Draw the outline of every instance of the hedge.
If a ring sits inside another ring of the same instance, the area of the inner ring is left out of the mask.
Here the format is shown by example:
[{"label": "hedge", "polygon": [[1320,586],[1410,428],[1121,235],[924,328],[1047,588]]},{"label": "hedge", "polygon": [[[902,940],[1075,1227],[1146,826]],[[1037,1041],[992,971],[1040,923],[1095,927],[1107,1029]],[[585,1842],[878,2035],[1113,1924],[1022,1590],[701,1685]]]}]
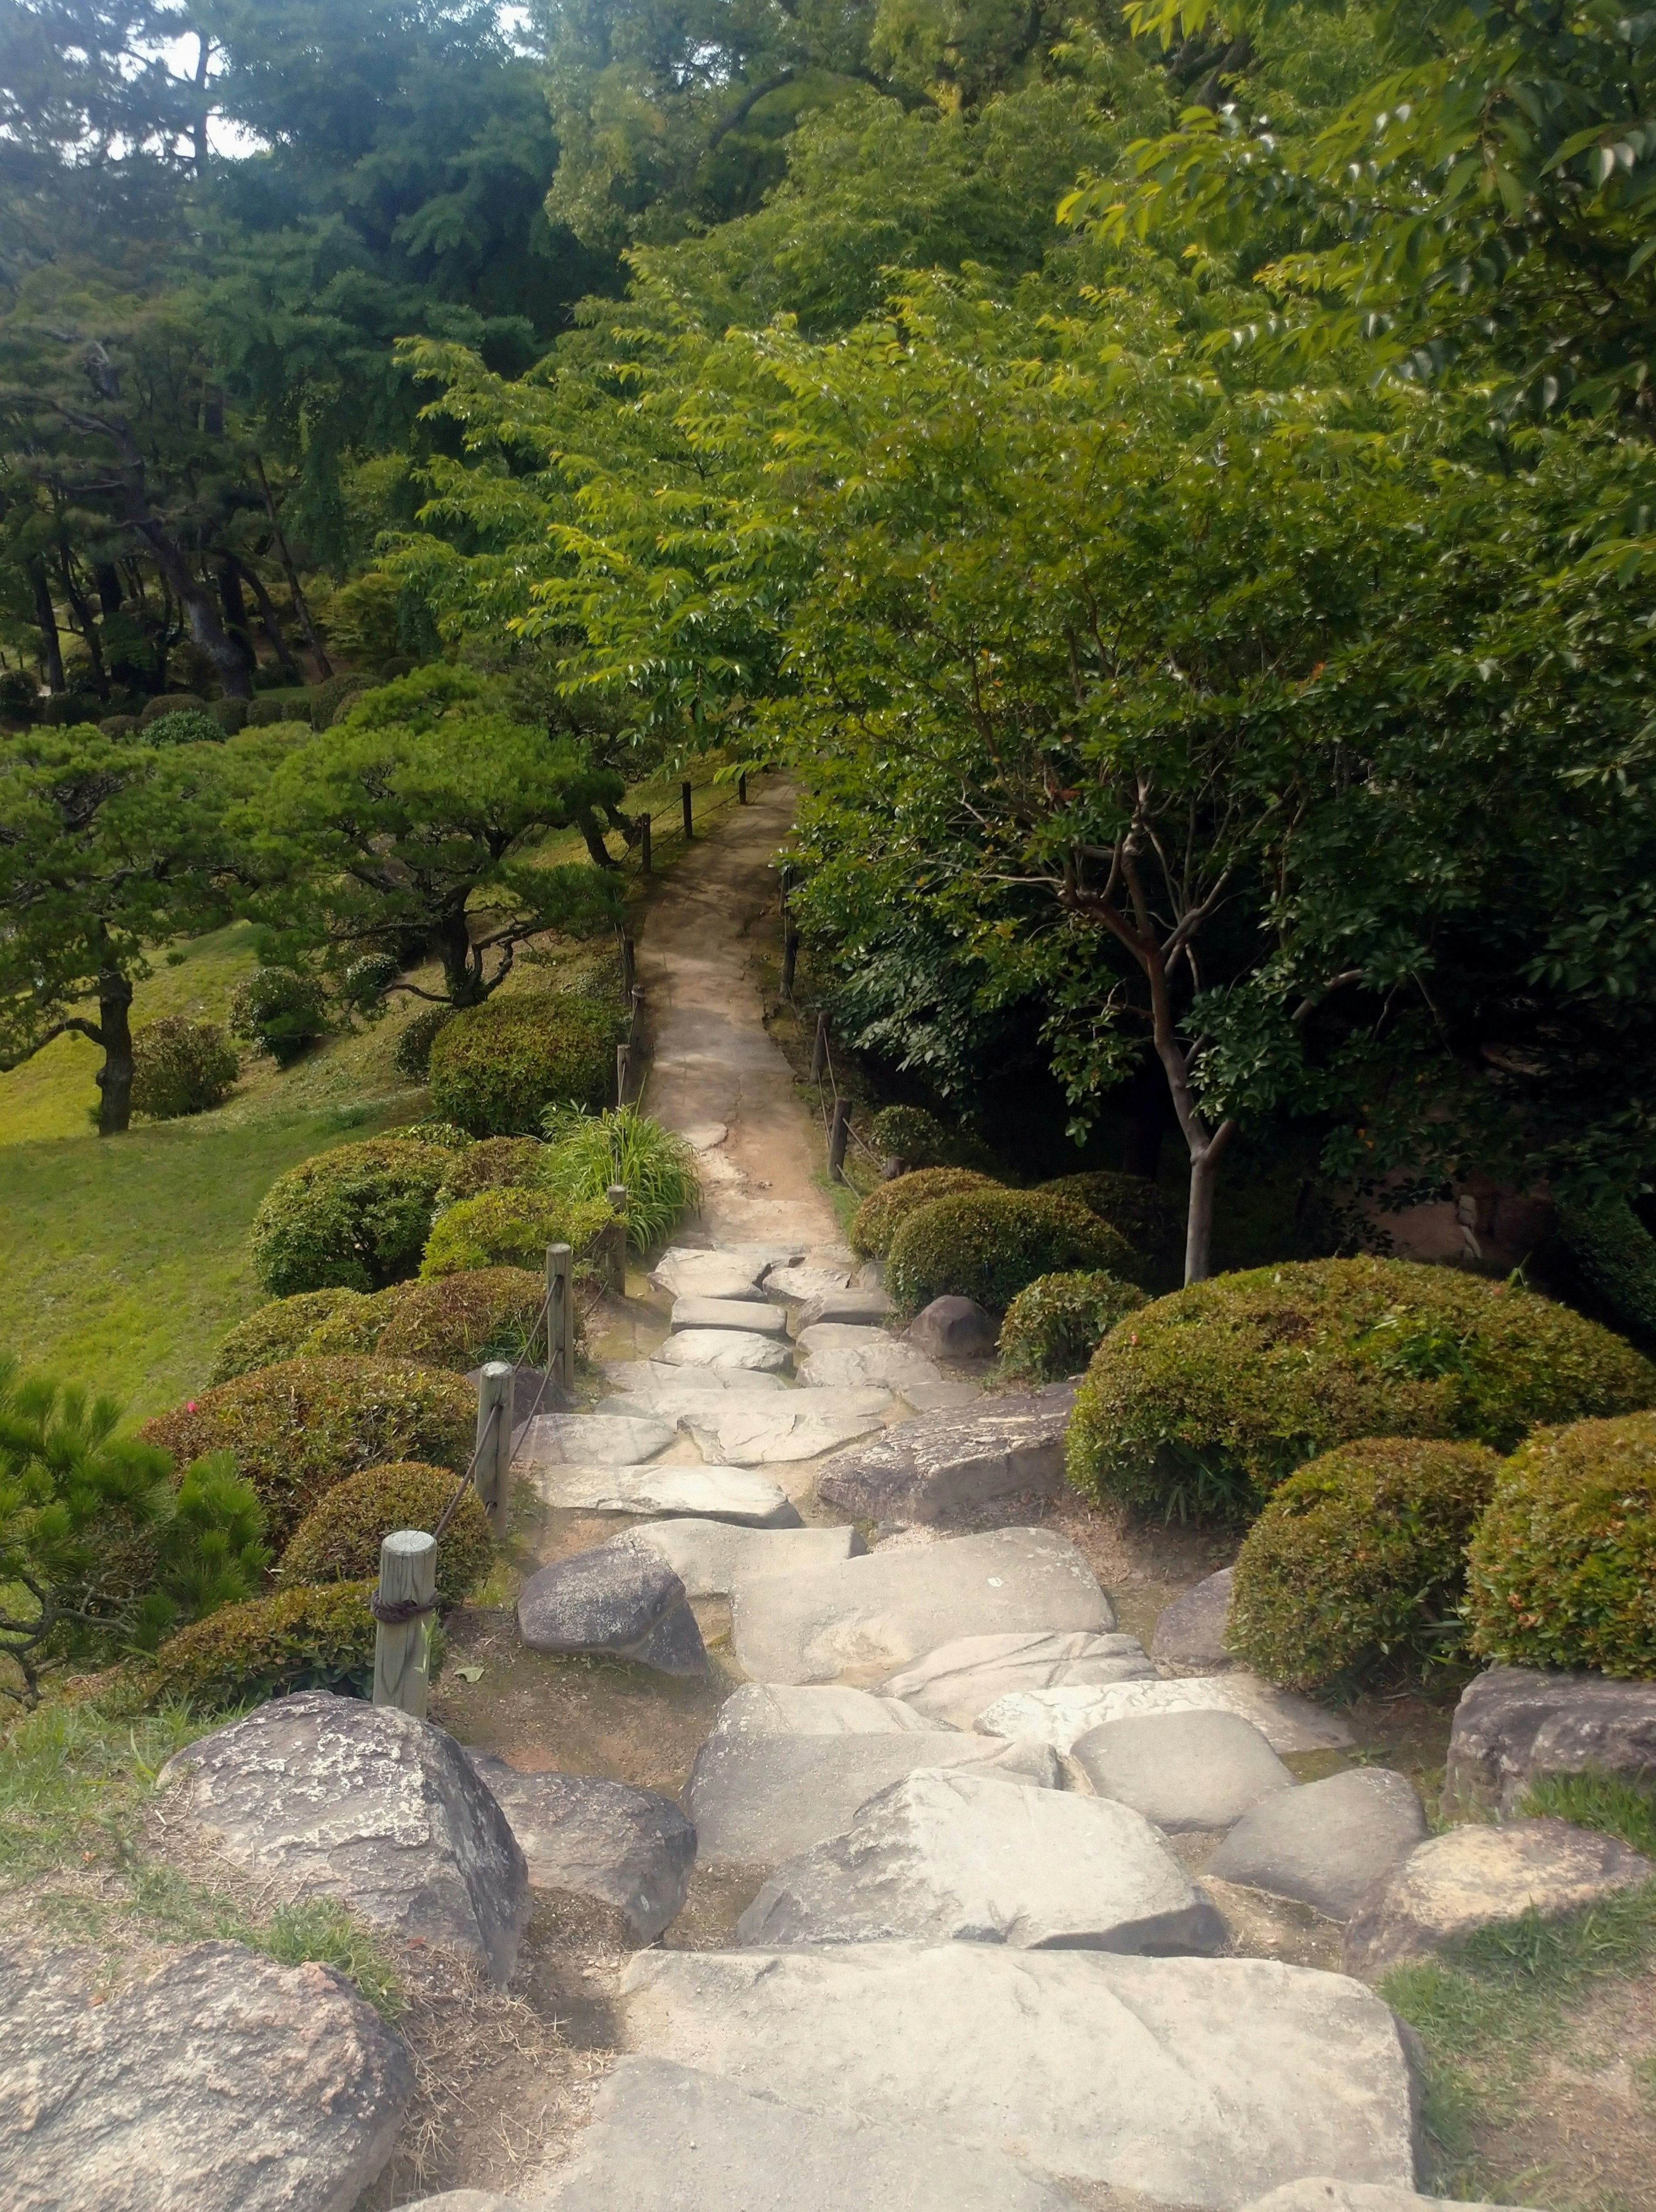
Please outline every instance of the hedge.
[{"label": "hedge", "polygon": [[[454,1498],[458,1478],[453,1471],[404,1461],[366,1469],[334,1486],[301,1521],[282,1555],[278,1577],[285,1586],[376,1580],[383,1538],[398,1529],[434,1530]],[[488,1514],[473,1489],[467,1489],[439,1542],[436,1561],[436,1595],[440,1610],[452,1608],[488,1575],[494,1560],[494,1544]]]},{"label": "hedge", "polygon": [[209,1380],[214,1385],[295,1356],[315,1330],[344,1304],[362,1299],[362,1294],[339,1286],[274,1299],[233,1328],[220,1343]]},{"label": "hedge", "polygon": [[909,1213],[896,1231],[887,1256],[886,1288],[898,1310],[913,1312],[942,1294],[968,1297],[993,1312],[1001,1312],[1038,1277],[1057,1272],[1104,1269],[1119,1276],[1127,1273],[1133,1257],[1122,1238],[1085,1207],[1069,1199],[989,1187],[943,1196]]},{"label": "hedge", "polygon": [[549,1106],[573,1104],[594,1112],[610,1102],[616,1080],[616,1012],[572,996],[537,995],[499,999],[461,1012],[438,1030],[430,1048],[428,1076],[433,1110],[476,1136],[535,1134]]},{"label": "hedge", "polygon": [[1055,1273],[1039,1277],[1014,1298],[1006,1313],[998,1340],[1001,1364],[1007,1376],[1040,1383],[1077,1375],[1084,1370],[1105,1334],[1125,1316],[1145,1304],[1145,1291],[1106,1271]]},{"label": "hedge", "polygon": [[997,1187],[992,1179],[973,1170],[933,1167],[903,1175],[882,1184],[863,1200],[852,1218],[847,1234],[853,1252],[864,1258],[886,1256],[899,1226],[909,1213],[943,1197],[971,1189]]},{"label": "hedge", "polygon": [[419,1267],[437,1193],[451,1168],[454,1156],[439,1146],[379,1138],[312,1157],[279,1178],[259,1205],[252,1230],[252,1255],[255,1274],[264,1288],[277,1297],[328,1286],[371,1291],[413,1275]]},{"label": "hedge", "polygon": [[607,1201],[567,1200],[545,1190],[507,1188],[486,1190],[446,1209],[433,1224],[420,1270],[423,1279],[429,1280],[471,1269],[519,1268],[544,1270],[545,1249],[549,1243],[567,1243],[578,1261],[615,1218]]},{"label": "hedge", "polygon": [[400,1286],[393,1315],[379,1343],[379,1357],[412,1359],[422,1364],[465,1373],[492,1358],[521,1360],[539,1320],[545,1296],[544,1271],[507,1266],[482,1267]]},{"label": "hedge", "polygon": [[149,1662],[133,1662],[128,1679],[143,1702],[153,1706],[184,1704],[203,1711],[258,1702],[312,1686],[367,1697],[372,1692],[375,1624],[367,1607],[371,1582],[335,1583],[299,1587],[223,1607],[166,1641]]},{"label": "hedge", "polygon": [[453,1159],[436,1199],[439,1210],[491,1188],[534,1187],[549,1148],[534,1137],[496,1137],[471,1144]]}]

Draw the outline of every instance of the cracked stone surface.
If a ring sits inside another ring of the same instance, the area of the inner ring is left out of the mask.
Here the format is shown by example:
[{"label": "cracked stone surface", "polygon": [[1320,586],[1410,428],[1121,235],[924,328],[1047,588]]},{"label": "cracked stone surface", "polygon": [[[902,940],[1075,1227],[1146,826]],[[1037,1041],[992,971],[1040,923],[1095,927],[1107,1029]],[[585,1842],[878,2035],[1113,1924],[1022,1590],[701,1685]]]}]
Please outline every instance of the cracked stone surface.
[{"label": "cracked stone surface", "polygon": [[787,1369],[792,1354],[785,1337],[761,1334],[752,1331],[699,1328],[682,1330],[670,1336],[656,1355],[660,1363],[674,1366],[779,1373]]},{"label": "cracked stone surface", "polygon": [[1065,1686],[1094,1686],[1122,1680],[1155,1678],[1155,1669],[1137,1638],[1116,1632],[1016,1631],[951,1640],[879,1686],[885,1695],[908,1702],[917,1711],[958,1729],[973,1729],[979,1715],[1000,1698],[1022,1691]]},{"label": "cracked stone surface", "polygon": [[541,1494],[552,1507],[652,1519],[676,1516],[700,1516],[759,1528],[798,1528],[799,1513],[780,1487],[749,1468],[670,1462],[650,1468],[560,1468],[546,1471],[537,1480]]},{"label": "cracked stone surface", "polygon": [[987,1733],[1037,1736],[1066,1751],[1091,1729],[1110,1721],[1141,1714],[1168,1714],[1192,1711],[1232,1712],[1253,1723],[1278,1753],[1348,1747],[1352,1740],[1349,1727],[1325,1709],[1294,1693],[1275,1688],[1240,1668],[1226,1675],[1118,1684],[1097,1688],[1063,1687],[1019,1694],[1000,1700],[980,1717],[977,1726]]},{"label": "cracked stone surface", "polygon": [[706,1413],[698,1406],[688,1409],[681,1418],[704,1457],[733,1465],[755,1467],[814,1459],[881,1426],[893,1402],[889,1392],[874,1389],[834,1391],[820,1389],[790,1391],[760,1403],[744,1403],[737,1399],[710,1400]]}]

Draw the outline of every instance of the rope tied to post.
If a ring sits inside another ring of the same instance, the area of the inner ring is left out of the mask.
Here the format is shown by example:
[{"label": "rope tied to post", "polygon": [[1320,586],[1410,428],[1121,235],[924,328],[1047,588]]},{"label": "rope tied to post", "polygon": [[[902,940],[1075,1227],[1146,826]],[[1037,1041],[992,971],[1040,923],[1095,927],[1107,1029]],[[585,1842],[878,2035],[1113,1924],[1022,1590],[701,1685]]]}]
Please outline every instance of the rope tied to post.
[{"label": "rope tied to post", "polygon": [[424,1602],[413,1599],[385,1601],[375,1592],[367,1600],[368,1609],[376,1621],[389,1626],[402,1626],[435,1613],[439,1608],[435,1599]]}]

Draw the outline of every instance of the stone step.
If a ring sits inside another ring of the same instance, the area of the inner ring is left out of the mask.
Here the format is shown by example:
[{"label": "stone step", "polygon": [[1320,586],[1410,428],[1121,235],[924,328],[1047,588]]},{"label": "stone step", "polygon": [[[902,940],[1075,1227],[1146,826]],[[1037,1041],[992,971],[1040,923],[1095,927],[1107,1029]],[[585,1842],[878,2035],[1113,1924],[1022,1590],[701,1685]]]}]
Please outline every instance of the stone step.
[{"label": "stone step", "polygon": [[1107,1685],[1098,1688],[1062,1687],[1018,1694],[1000,1700],[980,1715],[977,1726],[986,1733],[1039,1737],[1067,1752],[1094,1728],[1131,1716],[1200,1711],[1232,1712],[1253,1723],[1280,1753],[1348,1747],[1353,1741],[1349,1725],[1309,1699],[1272,1686],[1245,1669],[1222,1675]]},{"label": "stone step", "polygon": [[563,1412],[539,1415],[527,1424],[514,1456],[514,1466],[532,1476],[537,1470],[562,1466],[636,1466],[652,1459],[674,1442],[676,1425],[654,1415],[624,1416]]},{"label": "stone step", "polygon": [[647,1279],[653,1288],[674,1297],[693,1296],[740,1299],[755,1297],[767,1263],[761,1259],[749,1258],[730,1252],[676,1247],[664,1252]]},{"label": "stone step", "polygon": [[1000,1698],[1020,1691],[1064,1686],[1095,1686],[1119,1680],[1155,1678],[1156,1670],[1137,1638],[1116,1632],[1022,1631],[963,1638],[950,1641],[879,1686],[883,1694],[908,1702],[919,1713],[963,1729],[974,1729],[979,1714]]},{"label": "stone step", "polygon": [[504,1813],[527,1863],[530,1884],[536,1889],[574,1891],[616,1906],[626,1914],[641,1942],[651,1942],[671,1923],[683,1905],[695,1859],[695,1832],[679,1807],[665,1796],[610,1780],[547,1771],[521,1772],[496,1755],[470,1752],[470,1763]]},{"label": "stone step", "polygon": [[787,1369],[792,1353],[785,1335],[762,1334],[752,1330],[697,1327],[671,1334],[655,1356],[659,1362],[671,1366],[780,1373]]},{"label": "stone step", "polygon": [[675,1300],[670,1318],[670,1331],[676,1333],[690,1330],[739,1330],[784,1340],[787,1336],[786,1316],[782,1308],[750,1300],[722,1299],[697,1296],[682,1296]]},{"label": "stone step", "polygon": [[885,1435],[840,1451],[818,1477],[818,1498],[839,1510],[883,1523],[922,1522],[937,1520],[1016,1492],[1056,1490],[1063,1481],[1065,1431],[1074,1400],[1073,1386],[1065,1383],[1040,1391],[986,1399],[959,1413],[937,1413],[893,1426]]},{"label": "stone step", "polygon": [[593,1468],[560,1467],[543,1471],[536,1480],[540,1494],[551,1507],[600,1514],[628,1515],[648,1520],[691,1516],[757,1528],[798,1528],[801,1524],[798,1510],[780,1486],[750,1468],[665,1462],[650,1467]]},{"label": "stone step", "polygon": [[816,1458],[882,1427],[894,1401],[884,1389],[840,1390],[790,1390],[759,1402],[743,1402],[738,1398],[708,1399],[706,1408],[692,1405],[680,1418],[705,1458],[730,1464],[760,1467]]},{"label": "stone step", "polygon": [[826,1565],[862,1553],[866,1548],[859,1534],[851,1527],[760,1529],[720,1522],[680,1518],[656,1521],[633,1532],[634,1540],[647,1544],[663,1556],[679,1576],[689,1597],[729,1596],[739,1580],[750,1574],[784,1572]]},{"label": "stone step", "polygon": [[878,1328],[817,1322],[802,1330],[796,1341],[796,1370],[802,1383],[808,1387],[852,1388],[883,1387],[902,1394],[913,1386],[925,1387],[943,1383],[945,1378],[937,1364]]}]

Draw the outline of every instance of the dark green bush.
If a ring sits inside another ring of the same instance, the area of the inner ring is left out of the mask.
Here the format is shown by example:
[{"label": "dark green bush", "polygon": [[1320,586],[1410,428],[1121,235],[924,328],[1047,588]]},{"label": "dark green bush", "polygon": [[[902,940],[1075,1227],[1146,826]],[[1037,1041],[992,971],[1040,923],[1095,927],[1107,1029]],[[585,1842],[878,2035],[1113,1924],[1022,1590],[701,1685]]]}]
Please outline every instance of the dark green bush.
[{"label": "dark green bush", "polygon": [[[382,1539],[398,1529],[434,1530],[455,1496],[458,1478],[454,1472],[409,1461],[366,1469],[335,1486],[302,1520],[282,1555],[278,1578],[285,1585],[372,1581],[378,1577]],[[436,1596],[442,1611],[458,1604],[490,1571],[494,1553],[489,1516],[473,1488],[467,1490],[439,1543],[436,1563]]]},{"label": "dark green bush", "polygon": [[254,1273],[264,1288],[276,1297],[337,1286],[367,1291],[411,1276],[419,1267],[438,1189],[452,1167],[453,1154],[439,1146],[381,1138],[312,1157],[280,1177],[265,1195],[254,1218],[251,1241]]},{"label": "dark green bush", "polygon": [[1121,1277],[1132,1258],[1122,1238],[1087,1209],[1071,1200],[990,1187],[942,1197],[907,1215],[892,1240],[887,1259],[886,1288],[899,1311],[913,1312],[940,1295],[965,1295],[993,1312],[1002,1312],[1019,1293],[1043,1274],[1101,1268]]},{"label": "dark green bush", "polygon": [[227,733],[218,719],[209,710],[197,704],[190,708],[142,721],[141,734],[145,744],[161,746],[223,742]]},{"label": "dark green bush", "polygon": [[205,702],[197,693],[188,691],[157,694],[145,703],[139,716],[140,726],[147,732],[155,721],[179,713],[205,713]]},{"label": "dark green bush", "polygon": [[1416,1669],[1458,1655],[1464,1640],[1462,1613],[1468,1540],[1501,1470],[1499,1456],[1482,1445],[1402,1438],[1363,1439],[1338,1447],[1301,1468],[1274,1492],[1245,1540],[1234,1571],[1228,1637],[1230,1650],[1271,1680],[1299,1690],[1356,1680],[1407,1663]]},{"label": "dark green bush", "polygon": [[373,1015],[384,1010],[387,989],[401,973],[399,962],[394,954],[388,952],[368,952],[349,963],[339,981],[339,994],[343,1003],[360,1013]]},{"label": "dark green bush", "polygon": [[1621,1322],[1648,1337],[1656,1335],[1656,1243],[1624,1196],[1616,1195],[1586,1206],[1562,1201],[1558,1208],[1559,1236],[1581,1268],[1588,1284]]},{"label": "dark green bush", "polygon": [[288,721],[309,724],[312,713],[312,699],[308,690],[257,696],[249,706],[247,721],[249,726],[269,726]]},{"label": "dark green bush", "polygon": [[1180,1214],[1154,1183],[1143,1178],[1111,1171],[1099,1170],[1072,1174],[1040,1185],[1042,1191],[1072,1198],[1085,1206],[1119,1233],[1137,1256],[1132,1278],[1151,1286],[1169,1287],[1179,1279],[1184,1224]]},{"label": "dark green bush", "polygon": [[1656,1401],[1656,1370],[1614,1334],[1532,1292],[1445,1268],[1364,1258],[1287,1264],[1214,1279],[1155,1302],[1103,1341],[1079,1394],[1067,1441],[1070,1480],[1083,1492],[1162,1513],[1218,1512],[1249,1516],[1295,1468],[1343,1443],[1367,1437],[1409,1436],[1479,1442],[1507,1450],[1534,1425],[1574,1416],[1627,1412]]},{"label": "dark green bush", "polygon": [[131,737],[139,731],[141,726],[137,717],[131,714],[116,714],[104,717],[97,725],[101,734],[108,738],[118,739]]},{"label": "dark green bush", "polygon": [[428,1079],[434,1110],[476,1135],[535,1135],[547,1107],[572,1104],[595,1111],[608,1103],[614,1086],[616,1020],[613,1010],[575,998],[529,995],[494,1000],[458,1013],[440,1030],[430,1048]]},{"label": "dark green bush", "polygon": [[404,1358],[464,1374],[491,1358],[521,1360],[538,1321],[545,1295],[544,1271],[507,1266],[482,1267],[398,1286],[394,1310],[378,1345],[379,1357]]},{"label": "dark green bush", "polygon": [[548,1148],[537,1139],[526,1137],[488,1138],[468,1146],[452,1162],[437,1198],[438,1211],[488,1189],[505,1188],[529,1188],[537,1185]]},{"label": "dark green bush", "polygon": [[1084,1370],[1105,1334],[1125,1316],[1145,1304],[1144,1291],[1104,1271],[1051,1273],[1038,1278],[1012,1300],[1003,1323],[998,1345],[1003,1369],[1009,1376],[1039,1383],[1077,1375]]},{"label": "dark green bush", "polygon": [[220,1343],[209,1382],[215,1385],[296,1356],[315,1330],[343,1304],[367,1303],[361,1293],[338,1286],[274,1299],[234,1328]]},{"label": "dark green bush", "polygon": [[469,1458],[476,1421],[476,1394],[461,1376],[399,1360],[301,1357],[241,1376],[146,1424],[141,1438],[169,1452],[180,1466],[210,1452],[228,1451],[264,1506],[270,1540],[279,1546],[326,1489],[365,1468],[408,1459],[460,1469]]},{"label": "dark green bush", "polygon": [[883,1182],[861,1201],[846,1233],[853,1252],[863,1257],[884,1257],[900,1225],[907,1215],[942,1197],[972,1189],[992,1188],[991,1179],[971,1170],[950,1168],[925,1169]]},{"label": "dark green bush", "polygon": [[133,1035],[134,1072],[130,1105],[134,1111],[158,1120],[185,1117],[218,1107],[228,1094],[239,1073],[239,1058],[225,1031],[217,1025],[172,1015],[140,1027]]},{"label": "dark green bush", "polygon": [[199,1712],[258,1702],[309,1687],[366,1697],[372,1692],[375,1623],[367,1607],[371,1583],[334,1583],[318,1586],[299,1586],[223,1608],[167,1639],[149,1662],[133,1662],[128,1672],[133,1692],[151,1706],[187,1704]]},{"label": "dark green bush", "polygon": [[264,967],[238,982],[232,994],[230,1024],[232,1033],[251,1040],[285,1067],[298,1059],[329,1028],[326,997],[321,983],[316,978],[288,969]]},{"label": "dark green bush", "polygon": [[543,1269],[546,1247],[553,1243],[568,1243],[577,1261],[615,1218],[606,1201],[567,1200],[548,1190],[507,1188],[485,1190],[446,1209],[433,1224],[421,1267],[422,1277],[428,1280],[472,1269],[515,1268]]},{"label": "dark green bush", "polygon": [[901,1104],[886,1107],[876,1115],[870,1125],[870,1140],[875,1152],[883,1157],[901,1160],[910,1170],[949,1164],[952,1150],[951,1133],[937,1118],[923,1109]]},{"label": "dark green bush", "polygon": [[311,720],[313,729],[319,732],[332,727],[349,708],[361,693],[373,688],[372,678],[356,672],[335,674],[313,689],[311,695]]},{"label": "dark green bush", "polygon": [[454,1010],[444,1005],[424,1007],[409,1020],[399,1036],[392,1054],[397,1071],[415,1083],[427,1079],[432,1048],[440,1031],[454,1018]]},{"label": "dark green bush", "polygon": [[1656,1413],[1589,1420],[1538,1431],[1506,1462],[1471,1545],[1468,1580],[1472,1646],[1481,1656],[1506,1664],[1549,1668],[1590,1668],[1617,1677],[1656,1678]]},{"label": "dark green bush", "polygon": [[226,696],[210,702],[208,710],[209,715],[217,724],[221,735],[227,737],[235,736],[246,726],[249,717],[249,702],[238,697]]}]

